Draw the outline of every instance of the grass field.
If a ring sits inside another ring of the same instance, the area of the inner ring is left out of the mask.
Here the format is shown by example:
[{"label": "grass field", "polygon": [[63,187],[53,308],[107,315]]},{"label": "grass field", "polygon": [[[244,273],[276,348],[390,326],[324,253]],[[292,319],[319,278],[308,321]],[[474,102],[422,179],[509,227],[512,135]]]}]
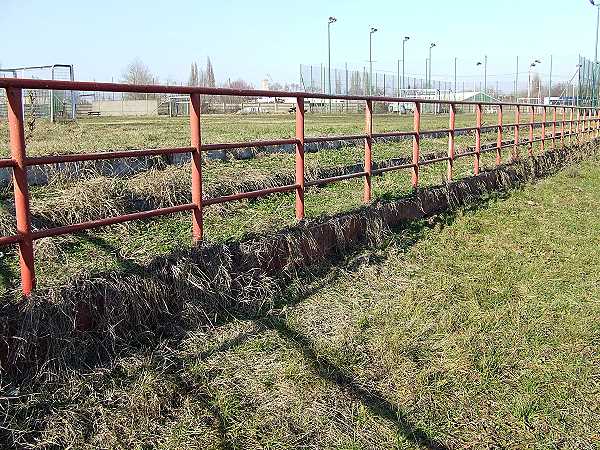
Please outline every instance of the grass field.
[{"label": "grass field", "polygon": [[[97,118],[79,119],[75,122],[67,122],[52,124],[46,121],[37,121],[35,128],[28,141],[28,154],[32,155],[80,152],[117,149],[131,149],[188,146],[190,141],[189,121],[187,117],[103,117]],[[292,114],[232,115],[217,115],[207,114],[202,116],[202,138],[204,143],[229,142],[287,138],[295,136],[294,126],[296,117]],[[365,125],[364,114],[344,114],[332,115],[307,113],[305,117],[305,136],[319,136],[363,133]],[[374,119],[374,132],[399,131],[413,130],[413,115],[375,114]],[[432,115],[423,114],[421,126],[423,130],[443,129],[448,127],[448,114]],[[456,127],[475,126],[475,115],[472,113],[457,114]],[[0,142],[8,144],[8,128],[5,120],[0,125]],[[484,114],[484,123],[495,124],[497,119],[495,114]],[[8,155],[8,146],[2,147],[2,156]],[[523,122],[530,119],[522,117]]]},{"label": "grass field", "polygon": [[353,255],[336,265],[304,277],[275,298],[275,306],[267,315],[251,318],[232,315],[226,322],[208,329],[189,330],[183,340],[165,341],[153,349],[130,348],[111,364],[61,376],[41,385],[24,386],[4,397],[5,433],[35,447],[82,448],[314,449],[451,448],[597,448],[600,444],[600,302],[600,169],[595,161],[573,166],[524,189],[434,221],[415,223],[411,228],[388,236],[387,245]]},{"label": "grass field", "polygon": [[[75,277],[85,277],[106,271],[140,268],[154,257],[191,245],[190,214],[179,215],[109,227],[77,235],[39,240],[36,244],[37,273],[40,287],[59,286]],[[190,166],[156,170],[124,178],[112,178],[90,173],[80,180],[54,181],[50,185],[31,188],[34,228],[44,228],[113,216],[140,209],[140,202],[156,207],[190,202]],[[144,148],[189,145],[188,118],[93,118],[70,123],[53,124],[38,122],[28,142],[28,154],[48,154],[99,150]],[[242,239],[250,234],[270,232],[295,223],[293,194],[281,194],[254,201],[245,201],[205,209],[206,240]],[[262,154],[251,160],[206,161],[203,168],[205,191],[226,186],[237,192],[246,183],[270,186],[277,177],[293,177],[294,156],[290,154]],[[232,141],[288,137],[293,134],[293,116],[217,116],[206,115],[203,119],[203,142]],[[309,219],[346,211],[361,205],[362,179],[307,190],[306,212]],[[314,136],[362,132],[365,118],[361,115],[306,115],[306,134]],[[326,167],[342,167],[363,161],[362,141],[355,146],[324,150],[306,155],[307,177]],[[395,198],[410,193],[410,171],[386,173],[374,180],[374,199]],[[0,290],[12,290],[18,287],[17,259],[13,250],[7,248],[0,260]],[[412,142],[407,141],[374,145],[374,161],[382,161],[411,154]],[[378,132],[412,128],[412,116],[376,115],[375,128]],[[0,226],[3,235],[13,234],[15,226],[11,190],[1,193],[4,207],[0,209]],[[439,163],[421,169],[421,186],[444,183],[446,163]],[[422,153],[447,151],[447,138],[422,138]],[[422,129],[446,128],[447,115],[423,116]],[[473,158],[464,158],[455,163],[455,177],[459,178],[472,173]],[[474,124],[474,115],[466,113],[457,115],[457,127]],[[457,137],[458,151],[474,144],[474,136]],[[482,157],[483,167],[492,167],[494,159],[493,152]],[[8,142],[5,122],[0,124],[0,142]],[[484,134],[484,142],[495,142],[496,133]],[[489,123],[495,122],[495,114],[485,116]],[[504,138],[511,139],[511,132],[507,130]]]}]

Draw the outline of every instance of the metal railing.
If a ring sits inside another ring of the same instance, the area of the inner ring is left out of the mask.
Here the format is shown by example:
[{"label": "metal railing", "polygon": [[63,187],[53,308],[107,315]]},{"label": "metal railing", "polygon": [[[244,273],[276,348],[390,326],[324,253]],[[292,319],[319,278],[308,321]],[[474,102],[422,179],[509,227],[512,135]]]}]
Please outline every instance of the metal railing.
[{"label": "metal railing", "polygon": [[[5,78],[0,80],[0,88],[6,88],[11,158],[0,159],[0,167],[12,168],[17,235],[0,237],[0,245],[18,244],[22,292],[28,296],[35,287],[35,276],[33,242],[41,238],[63,235],[134,220],[166,215],[190,210],[192,218],[192,235],[195,242],[201,240],[203,235],[203,208],[215,204],[260,197],[275,193],[295,192],[295,213],[298,221],[305,217],[305,188],[361,177],[364,178],[363,201],[370,202],[372,193],[372,177],[389,171],[408,169],[412,171],[412,188],[418,188],[420,166],[446,161],[448,181],[452,179],[454,161],[459,158],[473,156],[473,174],[479,174],[481,153],[496,151],[496,164],[501,164],[503,148],[512,148],[511,158],[519,158],[519,146],[526,145],[529,157],[533,155],[533,144],[539,141],[542,152],[548,140],[554,148],[558,139],[563,146],[567,137],[571,143],[575,135],[577,144],[600,136],[600,118],[598,109],[586,107],[508,103],[478,103],[458,101],[355,95],[346,96],[309,93],[150,85],[140,85]],[[24,134],[22,89],[36,89],[173,94],[190,95],[190,133],[191,143],[190,147],[117,151],[30,157],[26,155]],[[32,230],[27,169],[30,166],[85,161],[176,154],[191,153],[191,203],[122,215],[52,228]],[[252,97],[291,97],[296,99],[295,122],[295,138],[235,143],[201,144],[201,95],[222,95]],[[284,144],[295,144],[295,184],[203,199],[201,152],[207,151]],[[306,137],[304,99],[309,98],[356,100],[365,101],[365,133],[345,136]],[[305,182],[304,143],[340,140],[364,140],[364,171]],[[413,105],[413,131],[373,132],[373,102],[399,102]],[[410,163],[373,169],[372,148],[374,138],[412,136],[412,159]],[[449,110],[449,125],[448,129],[421,131],[421,104],[436,104],[447,105]],[[448,133],[448,148],[446,156],[425,160],[420,159],[420,137],[434,133]],[[475,109],[475,126],[455,128],[458,105],[468,105]],[[455,138],[458,132],[474,132],[475,143],[473,151],[455,153]],[[497,108],[497,125],[482,125],[483,105]],[[482,132],[497,129],[496,145],[482,148]],[[515,123],[505,124],[503,120],[504,110],[509,107],[515,109]],[[514,129],[514,138],[511,143],[503,140],[504,129]],[[528,140],[519,141],[519,131],[524,127],[529,129]],[[528,109],[530,113],[529,122],[521,124],[521,112]],[[534,127],[541,127],[541,137],[534,139]],[[542,111],[541,121],[536,121],[536,111]],[[552,121],[547,121],[547,111],[552,111]],[[552,127],[551,134],[546,133],[548,124]]]}]

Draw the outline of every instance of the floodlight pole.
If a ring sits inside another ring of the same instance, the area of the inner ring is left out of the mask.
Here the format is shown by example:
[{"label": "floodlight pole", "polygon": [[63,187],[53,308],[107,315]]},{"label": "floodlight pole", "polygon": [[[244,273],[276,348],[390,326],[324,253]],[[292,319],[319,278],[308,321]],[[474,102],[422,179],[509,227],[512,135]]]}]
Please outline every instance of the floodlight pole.
[{"label": "floodlight pole", "polygon": [[534,67],[536,67],[536,65],[541,63],[541,61],[537,59],[536,59],[529,65],[528,80],[528,101],[530,100],[531,96],[531,87],[532,89],[531,82],[531,69]]},{"label": "floodlight pole", "polygon": [[[336,17],[330,16],[328,20],[328,81],[329,95],[333,94],[332,93],[331,88],[331,47],[330,28],[331,24],[337,21]],[[329,101],[329,111],[331,114],[331,98]]]},{"label": "floodlight pole", "polygon": [[404,91],[405,87],[405,44],[410,38],[409,36],[405,36],[402,43],[402,88]]},{"label": "floodlight pole", "polygon": [[371,26],[369,36],[369,68],[370,66],[369,75],[369,95],[372,95],[372,78],[373,74],[372,69],[372,35],[379,30],[376,30],[378,29]]},{"label": "floodlight pole", "polygon": [[487,92],[487,64],[488,58],[486,54],[484,57],[484,94],[488,93]]},{"label": "floodlight pole", "polygon": [[432,48],[436,46],[436,43],[431,43],[429,49],[429,70],[428,89],[431,89],[432,75]]},{"label": "floodlight pole", "polygon": [[455,57],[454,60],[454,98],[456,101],[457,87],[457,57]]},{"label": "floodlight pole", "polygon": [[600,3],[596,3],[596,1],[594,0],[590,0],[590,3],[597,8],[597,20],[596,31],[595,52],[595,62],[598,63],[598,44],[600,25]]}]

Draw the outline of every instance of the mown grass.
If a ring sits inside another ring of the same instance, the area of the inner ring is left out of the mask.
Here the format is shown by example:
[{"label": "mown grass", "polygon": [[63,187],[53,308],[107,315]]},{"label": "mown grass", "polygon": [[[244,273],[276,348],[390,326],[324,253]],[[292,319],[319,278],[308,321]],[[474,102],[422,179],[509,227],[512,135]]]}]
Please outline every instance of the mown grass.
[{"label": "mown grass", "polygon": [[[105,228],[73,236],[46,239],[36,242],[37,275],[40,287],[58,286],[75,277],[87,277],[104,271],[139,267],[155,257],[191,245],[190,218],[188,213]],[[46,228],[127,213],[131,199],[153,199],[160,207],[189,202],[190,168],[185,166],[156,170],[125,178],[109,178],[91,174],[77,181],[57,181],[45,186],[31,188],[32,208],[37,227]],[[57,124],[39,123],[28,145],[30,154],[123,148],[139,148],[187,145],[189,131],[187,118],[99,118]],[[293,194],[281,194],[254,201],[246,201],[206,209],[206,239],[212,241],[244,238],[251,234],[273,231],[295,223]],[[205,189],[256,181],[268,183],[275,175],[293,176],[294,154],[263,154],[250,160],[205,161],[203,171]],[[205,141],[249,140],[290,136],[291,116],[207,116],[203,123]],[[362,179],[307,190],[306,211],[309,219],[338,213],[361,205]],[[305,155],[307,174],[322,168],[362,163],[364,155],[361,141],[355,146],[323,150]],[[319,116],[307,114],[307,135],[343,134],[360,132],[365,121],[362,115]],[[405,170],[384,175],[374,180],[374,198],[393,198],[410,193],[410,172]],[[17,289],[19,280],[15,250],[7,249],[0,259],[0,289]],[[374,144],[374,161],[411,156],[412,142],[408,141]],[[385,131],[412,127],[411,116],[377,115],[375,122]],[[421,186],[443,183],[445,174],[445,162],[422,168]],[[10,211],[11,193],[8,189],[3,195],[4,207],[0,215],[0,224],[6,235],[14,233],[14,218]],[[421,142],[421,153],[446,152],[447,139],[424,137]],[[423,129],[447,128],[447,117],[423,115]],[[457,178],[471,174],[472,157],[456,161],[455,172]],[[457,137],[457,150],[474,145],[473,136]],[[458,126],[473,124],[472,113],[459,114]],[[482,158],[484,167],[493,165],[493,154],[487,154]],[[485,133],[484,142],[495,142],[495,133]],[[512,138],[508,130],[504,138]]]},{"label": "mown grass", "polygon": [[70,374],[39,386],[23,386],[8,399],[11,435],[40,448],[47,446],[86,448],[326,448],[351,449],[414,448],[596,448],[600,443],[600,355],[597,349],[600,338],[600,251],[600,169],[595,161],[573,166],[537,183],[458,213],[419,223],[390,235],[384,247],[366,250],[313,275],[307,274],[277,298],[276,307],[264,316],[251,318],[232,314],[226,321],[207,329],[189,330],[183,341],[166,341],[151,350],[132,349],[108,366]]}]

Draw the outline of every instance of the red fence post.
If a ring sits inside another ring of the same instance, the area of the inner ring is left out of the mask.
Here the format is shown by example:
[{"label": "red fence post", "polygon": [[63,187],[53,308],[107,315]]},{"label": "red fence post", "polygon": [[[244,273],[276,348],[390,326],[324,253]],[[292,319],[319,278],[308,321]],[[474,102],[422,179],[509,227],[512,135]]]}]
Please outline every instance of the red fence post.
[{"label": "red fence post", "polygon": [[576,131],[575,129],[576,137],[576,142],[578,146],[580,143],[580,128],[581,116],[581,112],[579,108],[577,108]]},{"label": "red fence post", "polygon": [[530,117],[529,134],[528,155],[530,158],[533,154],[533,144],[534,126],[533,124],[535,120],[535,107],[531,105],[530,112]]},{"label": "red fence post", "polygon": [[514,138],[513,155],[513,159],[517,159],[519,154],[519,140],[520,118],[520,106],[516,105],[515,115]]},{"label": "red fence post", "polygon": [[455,151],[455,128],[456,108],[456,104],[452,103],[450,106],[449,131],[448,150],[447,175],[447,180],[450,181],[452,180],[452,176],[453,166]]},{"label": "red fence post", "polygon": [[561,131],[561,147],[564,147],[564,142],[565,126],[566,108],[564,107],[562,107],[562,112]]},{"label": "red fence post", "polygon": [[366,172],[364,184],[364,192],[363,199],[366,204],[371,200],[372,192],[371,194],[372,166],[372,135],[373,129],[372,106],[372,100],[366,100],[365,115],[365,131],[366,135],[365,139],[364,170]]},{"label": "red fence post", "polygon": [[540,147],[541,152],[543,153],[545,149],[546,128],[547,114],[547,108],[544,106],[542,109],[542,133]]},{"label": "red fence post", "polygon": [[502,156],[501,154],[502,150],[503,138],[503,109],[502,105],[498,105],[498,124],[497,135],[496,158],[496,166],[501,165]]},{"label": "red fence post", "polygon": [[557,126],[557,108],[556,105],[553,109],[553,122],[552,135],[552,148],[555,149],[556,136]]},{"label": "red fence post", "polygon": [[305,216],[304,191],[304,185],[305,183],[304,174],[304,118],[305,114],[303,97],[297,97],[296,102],[296,137],[295,168],[296,199],[295,204],[296,218],[301,221]]},{"label": "red fence post", "polygon": [[481,142],[482,113],[482,106],[479,102],[476,106],[476,119],[475,142],[474,169],[474,175],[478,175],[479,173],[480,162]]},{"label": "red fence post", "polygon": [[195,149],[191,156],[192,190],[192,202],[195,206],[192,212],[193,234],[193,240],[196,242],[203,238],[203,212],[202,187],[201,125],[200,120],[201,108],[200,94],[194,93],[190,95],[190,123],[191,145]]},{"label": "red fence post", "polygon": [[419,174],[419,163],[420,141],[420,108],[421,106],[419,102],[415,102],[414,113],[414,118],[413,122],[414,124],[413,147],[412,160],[413,167],[412,174],[412,186],[415,190],[418,186]]},{"label": "red fence post", "polygon": [[572,145],[573,139],[573,129],[574,113],[574,109],[570,107],[569,131],[569,145]]},{"label": "red fence post", "polygon": [[11,156],[15,163],[13,170],[13,180],[17,231],[20,237],[19,248],[19,258],[21,274],[21,286],[24,294],[29,295],[35,287],[35,277],[33,243],[31,232],[29,197],[27,175],[26,154],[24,134],[23,117],[22,90],[17,88],[6,88],[8,108],[8,116]]}]

